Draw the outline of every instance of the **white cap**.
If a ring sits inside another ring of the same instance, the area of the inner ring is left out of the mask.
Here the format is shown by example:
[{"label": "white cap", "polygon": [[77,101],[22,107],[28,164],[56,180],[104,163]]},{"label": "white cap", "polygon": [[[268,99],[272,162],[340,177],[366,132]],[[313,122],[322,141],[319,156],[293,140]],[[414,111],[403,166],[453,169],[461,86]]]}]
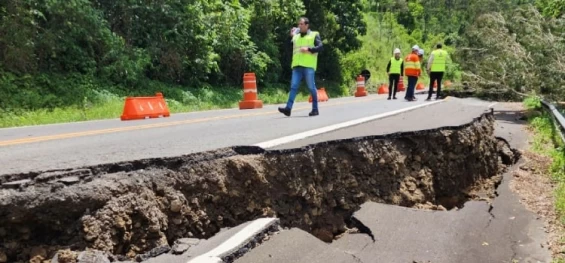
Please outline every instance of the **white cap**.
[{"label": "white cap", "polygon": [[418,51],[418,55],[424,55],[424,50],[423,49],[419,49]]},{"label": "white cap", "polygon": [[414,45],[412,48],[412,50],[419,50],[420,49],[418,45]]},{"label": "white cap", "polygon": [[400,54],[401,52],[399,48],[395,48],[393,54]]}]

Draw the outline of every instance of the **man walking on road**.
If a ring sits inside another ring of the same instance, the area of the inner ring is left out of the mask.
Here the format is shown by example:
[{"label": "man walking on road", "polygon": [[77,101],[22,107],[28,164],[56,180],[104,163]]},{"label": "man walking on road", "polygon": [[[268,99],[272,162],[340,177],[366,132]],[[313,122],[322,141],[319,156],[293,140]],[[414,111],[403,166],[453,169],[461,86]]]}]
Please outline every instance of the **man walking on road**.
[{"label": "man walking on road", "polygon": [[414,95],[415,87],[419,77],[421,74],[421,64],[418,56],[419,46],[415,44],[412,48],[412,52],[405,58],[404,63],[404,75],[408,76],[408,83],[407,90],[404,98],[408,101],[415,101],[416,99]]},{"label": "man walking on road", "polygon": [[319,32],[309,30],[309,20],[305,17],[300,17],[298,24],[298,28],[293,28],[290,33],[293,48],[292,65],[292,74],[290,92],[286,107],[279,107],[278,110],[286,116],[290,116],[294,101],[298,91],[299,85],[304,77],[307,85],[312,97],[312,110],[309,114],[309,116],[314,116],[319,115],[318,105],[317,90],[315,83],[315,73],[317,66],[317,61],[318,53],[323,50],[323,46]]},{"label": "man walking on road", "polygon": [[445,71],[448,54],[445,50],[442,49],[442,44],[437,44],[435,50],[431,52],[427,65],[427,71],[430,77],[429,89],[428,96],[426,100],[431,100],[432,95],[433,91],[434,82],[437,81],[437,88],[436,99],[441,99],[441,85],[443,76]]},{"label": "man walking on road", "polygon": [[403,61],[400,56],[400,49],[396,48],[393,53],[394,53],[394,57],[392,57],[387,65],[386,71],[389,76],[389,91],[388,100],[391,100],[391,94],[393,99],[397,99],[396,94],[400,77],[403,77],[404,66]]}]

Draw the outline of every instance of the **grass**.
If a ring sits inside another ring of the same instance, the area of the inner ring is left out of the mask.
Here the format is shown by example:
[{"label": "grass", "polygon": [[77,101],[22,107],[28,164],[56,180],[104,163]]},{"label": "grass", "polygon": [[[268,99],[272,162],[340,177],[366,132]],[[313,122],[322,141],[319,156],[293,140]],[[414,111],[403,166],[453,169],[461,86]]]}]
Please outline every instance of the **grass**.
[{"label": "grass", "polygon": [[[555,199],[555,211],[557,212],[558,218],[561,224],[565,224],[565,145],[555,128],[551,115],[541,109],[540,98],[532,96],[525,99],[523,103],[528,110],[539,113],[529,118],[529,125],[535,133],[532,144],[532,150],[537,153],[551,158],[551,164],[548,169],[547,173],[556,184],[555,190],[553,194]],[[557,258],[552,261],[555,263],[565,263],[565,258]]]},{"label": "grass", "polygon": [[[117,118],[122,114],[125,98],[104,90],[92,92],[95,99],[89,98],[85,98],[82,105],[61,108],[49,109],[43,109],[31,111],[24,111],[17,113],[6,111],[0,112],[0,128],[71,122]],[[169,99],[164,91],[164,95],[171,114],[177,113],[230,108],[236,108],[243,97],[242,89],[233,87],[224,88],[206,88],[183,90],[178,90],[181,94],[176,94],[176,100]],[[265,104],[274,104],[285,103],[288,97],[288,89],[281,89],[281,87],[269,87],[265,88],[259,88],[259,98]],[[309,96],[304,85],[300,88],[300,92],[296,98],[297,102],[307,101]],[[96,101],[96,103],[89,102]]]}]

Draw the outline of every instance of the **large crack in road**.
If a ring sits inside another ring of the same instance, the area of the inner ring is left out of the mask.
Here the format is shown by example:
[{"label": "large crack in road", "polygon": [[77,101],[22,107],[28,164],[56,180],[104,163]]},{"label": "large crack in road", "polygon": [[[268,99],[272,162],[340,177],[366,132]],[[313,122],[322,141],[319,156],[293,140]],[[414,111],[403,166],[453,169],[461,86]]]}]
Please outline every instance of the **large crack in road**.
[{"label": "large crack in road", "polygon": [[9,262],[34,258],[52,258],[58,250],[72,258],[87,248],[100,250],[115,255],[120,259],[133,258],[144,253],[171,245],[180,238],[210,238],[222,228],[235,226],[258,217],[273,216],[280,218],[282,227],[298,227],[325,241],[330,241],[348,230],[347,222],[360,205],[368,201],[426,209],[443,210],[461,207],[467,200],[492,198],[506,168],[520,157],[504,140],[493,135],[493,113],[486,113],[467,124],[460,126],[324,142],[296,149],[282,150],[266,150],[255,147],[235,147],[171,158],[160,158],[36,173],[5,175],[0,177],[0,254],[5,254]]}]

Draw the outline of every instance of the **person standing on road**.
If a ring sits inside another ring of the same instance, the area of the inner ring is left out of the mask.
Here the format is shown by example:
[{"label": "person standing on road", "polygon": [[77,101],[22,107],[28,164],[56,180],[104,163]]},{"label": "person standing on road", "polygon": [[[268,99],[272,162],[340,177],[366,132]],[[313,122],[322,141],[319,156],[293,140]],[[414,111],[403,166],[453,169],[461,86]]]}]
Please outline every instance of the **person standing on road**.
[{"label": "person standing on road", "polygon": [[430,78],[429,89],[428,96],[426,100],[431,100],[432,95],[433,91],[434,82],[437,81],[437,85],[436,100],[441,98],[441,88],[442,80],[446,67],[447,60],[448,54],[445,50],[442,49],[442,44],[438,43],[435,50],[431,52],[427,65],[427,71]]},{"label": "person standing on road", "polygon": [[397,99],[396,94],[400,78],[403,77],[404,65],[403,61],[400,56],[401,53],[399,48],[395,48],[393,53],[395,57],[392,57],[388,63],[386,68],[389,79],[389,94],[387,100],[391,100],[391,94],[393,99]]},{"label": "person standing on road", "polygon": [[293,48],[292,63],[292,74],[290,92],[286,107],[279,107],[278,110],[286,116],[290,116],[294,101],[298,91],[299,85],[304,77],[307,85],[312,97],[312,110],[309,114],[309,116],[314,116],[319,115],[317,93],[317,89],[315,83],[315,73],[317,66],[318,53],[323,49],[322,41],[319,32],[310,30],[309,27],[309,19],[305,17],[300,17],[298,24],[298,28],[291,29],[290,35]]},{"label": "person standing on road", "polygon": [[421,73],[421,65],[420,60],[418,56],[419,46],[415,44],[412,48],[412,52],[407,56],[404,61],[404,75],[408,76],[408,83],[407,90],[404,98],[408,101],[415,101],[416,99],[414,95],[415,86]]}]

